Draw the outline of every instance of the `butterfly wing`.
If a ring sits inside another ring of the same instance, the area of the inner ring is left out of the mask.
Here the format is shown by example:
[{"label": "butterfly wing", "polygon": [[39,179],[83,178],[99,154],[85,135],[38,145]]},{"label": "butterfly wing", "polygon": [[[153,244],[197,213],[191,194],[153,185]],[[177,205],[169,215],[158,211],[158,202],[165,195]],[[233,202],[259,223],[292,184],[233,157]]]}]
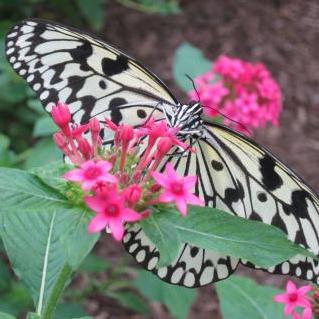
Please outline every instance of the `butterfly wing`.
[{"label": "butterfly wing", "polygon": [[[199,144],[202,152],[206,155],[203,159],[210,183],[206,182],[205,191],[202,195],[210,206],[221,208],[245,218],[257,220],[273,225],[282,229],[290,240],[311,250],[315,255],[319,255],[319,199],[313,190],[309,187],[291,170],[267,150],[245,137],[223,126],[206,124],[207,129],[203,139]],[[288,274],[319,283],[319,266],[318,262],[309,257],[297,256],[290,260],[265,270],[269,272],[280,274]],[[241,261],[249,266],[254,267],[254,265]]]},{"label": "butterfly wing", "polygon": [[[29,19],[21,22],[8,32],[6,39],[6,53],[8,60],[17,73],[24,78],[36,93],[46,110],[50,111],[52,106],[59,101],[65,102],[70,107],[74,121],[78,123],[84,123],[94,116],[102,120],[107,116],[116,123],[123,122],[136,126],[156,108],[160,111],[163,104],[166,110],[170,110],[177,102],[164,84],[153,74],[144,68],[136,61],[113,47],[94,37],[84,32],[55,23],[34,19]],[[164,117],[160,112],[155,112],[153,116]]]},{"label": "butterfly wing", "polygon": [[[206,123],[203,136],[196,141],[189,139],[189,144],[196,149],[196,153],[190,153],[183,157],[170,157],[164,162],[163,167],[169,160],[181,175],[197,175],[199,179],[196,191],[197,195],[203,199],[207,206],[215,207],[245,218],[256,220],[276,226],[283,230],[291,241],[309,249],[315,254],[319,255],[319,203],[318,196],[290,169],[268,151],[239,133],[220,125],[213,125]],[[201,286],[228,277],[236,268],[238,260],[185,244],[181,247],[176,261],[171,265],[157,270],[154,266],[159,254],[141,231],[133,228],[132,233],[128,232],[124,240],[125,246],[135,257],[138,261],[142,261],[143,266],[155,272],[158,276],[171,283],[188,286]],[[262,269],[271,273],[292,275],[304,279],[319,283],[319,263],[311,258],[302,256],[295,257],[269,269]],[[247,267],[259,268],[252,264],[241,260]],[[151,256],[142,260],[141,256]]]}]

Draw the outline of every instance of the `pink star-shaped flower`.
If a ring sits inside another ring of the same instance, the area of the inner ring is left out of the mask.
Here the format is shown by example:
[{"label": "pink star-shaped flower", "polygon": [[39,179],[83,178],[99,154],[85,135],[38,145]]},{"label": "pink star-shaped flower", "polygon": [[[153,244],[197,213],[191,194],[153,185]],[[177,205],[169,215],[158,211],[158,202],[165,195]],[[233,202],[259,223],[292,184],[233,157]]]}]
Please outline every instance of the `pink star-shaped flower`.
[{"label": "pink star-shaped flower", "polygon": [[164,173],[152,172],[151,174],[154,179],[159,185],[163,187],[164,191],[159,197],[159,201],[164,203],[171,202],[175,202],[178,209],[181,215],[185,216],[187,212],[187,203],[195,205],[203,206],[204,204],[202,200],[201,200],[191,192],[195,185],[197,180],[196,176],[178,177],[172,165],[168,163],[165,168]]},{"label": "pink star-shaped flower", "polygon": [[305,308],[311,308],[311,304],[307,298],[307,293],[313,288],[309,285],[303,286],[299,288],[297,288],[295,284],[291,281],[289,280],[287,283],[286,288],[286,292],[281,294],[278,294],[272,299],[276,302],[285,304],[284,311],[284,313],[286,316],[293,313],[294,310],[297,306]]},{"label": "pink star-shaped flower", "polygon": [[96,162],[91,160],[81,164],[80,168],[74,169],[64,174],[64,178],[71,181],[76,182],[80,182],[82,189],[86,191],[91,189],[96,183],[101,181],[113,183],[117,183],[117,178],[109,173],[107,172],[113,167],[109,162],[101,160]]},{"label": "pink star-shaped flower", "polygon": [[113,193],[112,196],[108,196],[102,197],[98,196],[90,197],[88,196],[84,198],[84,200],[88,207],[97,213],[90,222],[88,226],[88,231],[92,233],[100,231],[108,226],[110,229],[114,238],[117,240],[121,240],[124,233],[124,229],[123,222],[127,221],[131,222],[140,220],[143,216],[132,209],[124,207],[124,197]]}]

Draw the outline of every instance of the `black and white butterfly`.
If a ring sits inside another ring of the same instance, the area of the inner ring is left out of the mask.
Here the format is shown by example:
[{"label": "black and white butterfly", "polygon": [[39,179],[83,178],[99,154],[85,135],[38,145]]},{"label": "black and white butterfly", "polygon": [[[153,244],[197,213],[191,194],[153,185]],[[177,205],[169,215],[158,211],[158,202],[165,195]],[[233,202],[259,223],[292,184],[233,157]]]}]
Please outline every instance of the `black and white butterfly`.
[{"label": "black and white butterfly", "polygon": [[[185,156],[171,156],[166,160],[172,162],[178,172],[184,175],[197,175],[199,179],[196,192],[209,206],[216,207],[243,217],[262,221],[280,228],[286,233],[289,239],[319,255],[319,201],[317,195],[292,171],[268,151],[247,138],[221,125],[205,123],[201,118],[202,107],[198,102],[182,106],[167,88],[157,77],[136,61],[113,47],[84,32],[55,23],[33,19],[29,19],[18,24],[9,31],[6,38],[6,54],[12,66],[29,84],[36,93],[47,111],[59,100],[69,104],[75,123],[84,123],[94,116],[103,122],[107,116],[117,123],[124,122],[133,125],[139,125],[153,112],[154,118],[167,120],[169,125],[182,127],[180,132],[188,144],[197,150],[194,154],[190,152]],[[123,240],[124,247],[141,265],[167,282],[190,287],[202,286],[225,278],[232,274],[240,262],[254,268],[254,266],[243,261],[185,244],[181,246],[177,259],[168,267],[156,268],[159,255],[154,245],[136,224],[128,228]],[[290,260],[266,270],[272,273],[293,275],[319,284],[319,263],[308,257],[296,256]],[[108,137],[106,132],[102,132],[106,142]]]}]

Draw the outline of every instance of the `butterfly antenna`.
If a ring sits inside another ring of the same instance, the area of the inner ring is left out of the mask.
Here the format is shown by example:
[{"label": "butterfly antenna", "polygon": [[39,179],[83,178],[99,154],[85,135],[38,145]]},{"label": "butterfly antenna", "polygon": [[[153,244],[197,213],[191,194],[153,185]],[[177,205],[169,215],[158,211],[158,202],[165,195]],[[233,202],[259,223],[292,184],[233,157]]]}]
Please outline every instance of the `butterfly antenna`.
[{"label": "butterfly antenna", "polygon": [[161,100],[160,102],[159,102],[155,105],[154,106],[152,111],[149,115],[145,122],[144,121],[144,125],[148,123],[151,118],[153,114],[157,108],[158,105],[162,104]]},{"label": "butterfly antenna", "polygon": [[184,75],[191,81],[193,88],[195,91],[197,95],[198,100],[200,103],[200,96],[195,84],[194,80],[187,74]]},{"label": "butterfly antenna", "polygon": [[235,120],[231,118],[214,108],[210,106],[204,106],[203,104],[203,107],[205,107],[209,108],[213,110],[217,113],[226,118],[232,122],[236,123],[237,124],[242,128],[250,135],[252,135],[252,132],[243,124],[238,121]]}]

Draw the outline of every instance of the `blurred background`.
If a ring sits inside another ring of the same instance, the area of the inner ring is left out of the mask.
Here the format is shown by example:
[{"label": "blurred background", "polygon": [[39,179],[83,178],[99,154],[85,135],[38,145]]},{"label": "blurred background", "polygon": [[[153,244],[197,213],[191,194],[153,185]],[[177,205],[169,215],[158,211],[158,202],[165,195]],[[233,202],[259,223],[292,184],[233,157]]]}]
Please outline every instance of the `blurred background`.
[{"label": "blurred background", "polygon": [[[258,1],[252,0],[192,1],[164,0],[56,0],[52,1],[38,0],[0,0],[0,166],[15,167],[27,169],[60,159],[60,154],[51,141],[51,136],[55,129],[32,92],[26,87],[25,82],[15,75],[4,56],[4,37],[9,28],[20,20],[29,17],[38,17],[63,23],[96,33],[107,42],[116,46],[137,59],[159,76],[170,88],[181,101],[187,102],[187,97],[175,83],[172,71],[174,52],[185,40],[204,52],[206,58],[212,61],[221,53],[252,62],[260,61],[265,64],[281,87],[284,99],[279,127],[262,128],[254,132],[254,139],[269,149],[297,172],[318,192],[319,188],[318,160],[319,153],[319,1],[279,0]],[[93,254],[88,257],[67,292],[55,318],[63,319],[88,314],[98,318],[184,318],[188,312],[188,318],[221,318],[218,306],[218,300],[213,285],[196,290],[172,288],[136,268],[133,260],[124,251],[120,245],[104,238],[98,244]],[[24,288],[14,277],[3,251],[0,260],[0,311],[5,311],[23,317],[23,313],[32,303]],[[284,282],[282,278],[248,270],[240,270],[260,282],[279,286]]]}]

